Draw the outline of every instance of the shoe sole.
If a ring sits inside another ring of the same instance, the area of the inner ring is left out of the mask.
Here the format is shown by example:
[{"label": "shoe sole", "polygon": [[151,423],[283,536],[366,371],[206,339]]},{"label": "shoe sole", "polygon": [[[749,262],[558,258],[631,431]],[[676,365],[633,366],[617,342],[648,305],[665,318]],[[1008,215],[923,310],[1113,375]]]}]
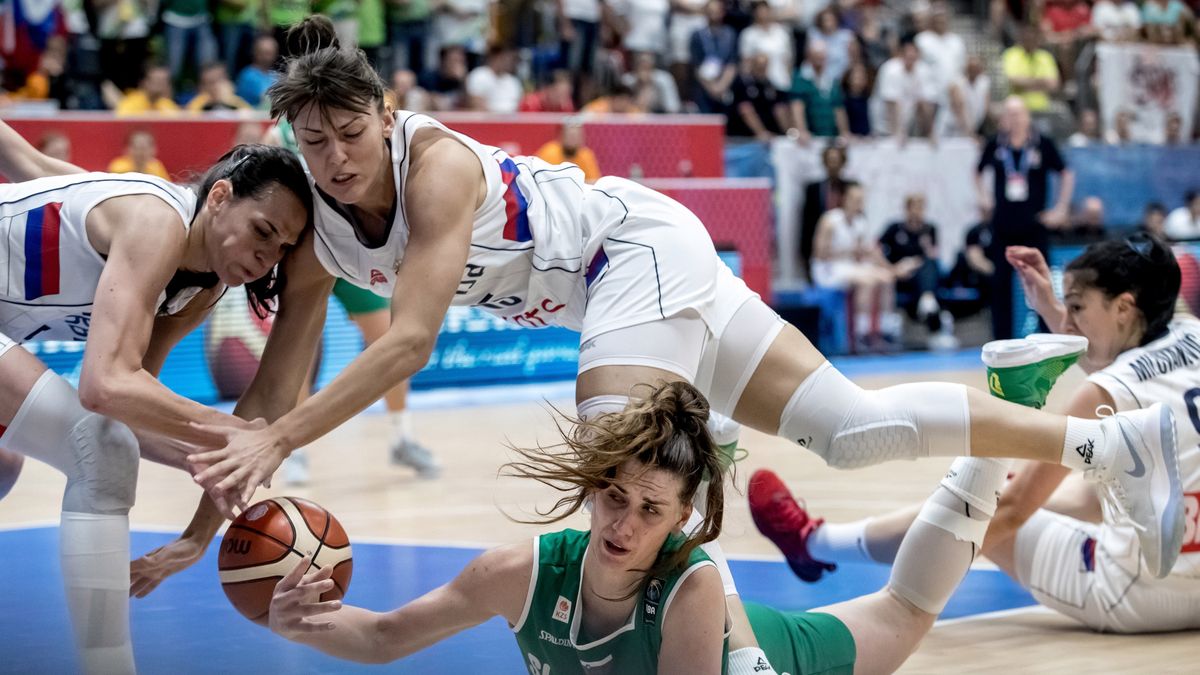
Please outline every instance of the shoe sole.
[{"label": "shoe sole", "polygon": [[[985,344],[981,352],[981,358],[988,368],[1001,369],[1021,367],[1054,360],[1076,359],[1087,350],[1087,338],[1072,336],[1049,336],[1039,337],[1035,335],[1022,340],[997,340]],[[999,348],[1010,343],[1016,343],[1026,348],[1009,352],[1000,351]],[[1050,345],[1054,345],[1053,349],[1046,349]]]},{"label": "shoe sole", "polygon": [[1180,554],[1185,526],[1182,495],[1181,479],[1178,466],[1177,449],[1177,433],[1174,415],[1165,407],[1160,413],[1159,432],[1161,445],[1159,455],[1168,479],[1169,497],[1163,509],[1160,523],[1163,533],[1170,533],[1160,544],[1159,568],[1155,576],[1161,579],[1169,574]]}]

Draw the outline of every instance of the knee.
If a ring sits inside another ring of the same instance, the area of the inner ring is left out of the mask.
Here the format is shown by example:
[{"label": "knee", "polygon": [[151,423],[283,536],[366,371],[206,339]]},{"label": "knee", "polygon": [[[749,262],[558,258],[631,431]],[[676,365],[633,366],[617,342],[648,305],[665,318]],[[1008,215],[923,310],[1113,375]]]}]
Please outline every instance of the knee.
[{"label": "knee", "polygon": [[64,498],[64,510],[88,513],[116,515],[127,513],[134,503],[139,462],[139,446],[133,432],[123,423],[89,412],[74,426],[69,437],[75,460],[74,470],[68,473],[68,483]]}]

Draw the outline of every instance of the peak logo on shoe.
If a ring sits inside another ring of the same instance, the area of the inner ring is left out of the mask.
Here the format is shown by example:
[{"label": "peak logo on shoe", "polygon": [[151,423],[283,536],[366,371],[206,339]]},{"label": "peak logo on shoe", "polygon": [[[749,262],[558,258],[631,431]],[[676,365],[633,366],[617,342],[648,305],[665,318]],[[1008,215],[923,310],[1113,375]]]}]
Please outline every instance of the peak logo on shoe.
[{"label": "peak logo on shoe", "polygon": [[1094,447],[1094,440],[1090,439],[1084,443],[1076,447],[1076,451],[1087,465],[1092,463]]},{"label": "peak logo on shoe", "polygon": [[811,447],[812,441],[812,436],[806,436],[808,437],[796,439],[796,443],[802,447],[807,448]]}]

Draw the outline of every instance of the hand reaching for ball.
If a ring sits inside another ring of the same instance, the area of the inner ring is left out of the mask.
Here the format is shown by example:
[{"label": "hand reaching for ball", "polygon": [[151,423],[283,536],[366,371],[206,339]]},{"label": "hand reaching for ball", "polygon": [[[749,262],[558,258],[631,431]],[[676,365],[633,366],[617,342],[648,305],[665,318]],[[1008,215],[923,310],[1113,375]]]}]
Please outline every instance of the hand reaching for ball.
[{"label": "hand reaching for ball", "polygon": [[332,579],[333,565],[309,571],[313,560],[311,554],[304,557],[276,586],[270,605],[269,626],[272,631],[290,640],[296,640],[307,634],[331,630],[335,627],[335,623],[322,615],[337,611],[342,605],[341,600],[320,601],[321,595],[336,589]]}]

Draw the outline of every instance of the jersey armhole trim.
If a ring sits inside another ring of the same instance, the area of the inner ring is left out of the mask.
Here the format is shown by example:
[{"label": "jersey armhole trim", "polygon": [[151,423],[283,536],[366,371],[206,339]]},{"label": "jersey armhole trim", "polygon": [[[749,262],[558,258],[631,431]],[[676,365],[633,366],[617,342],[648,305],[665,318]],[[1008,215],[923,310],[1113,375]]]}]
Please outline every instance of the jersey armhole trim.
[{"label": "jersey armhole trim", "polygon": [[540,535],[532,538],[533,550],[533,562],[531,575],[527,595],[521,615],[516,624],[511,627],[511,631],[515,634],[521,631],[528,618],[537,584],[539,568],[540,539]]},{"label": "jersey armhole trim", "polygon": [[87,204],[81,209],[80,218],[83,236],[89,250],[102,265],[107,263],[107,257],[99,252],[91,241],[87,228],[87,220],[93,210],[105,202],[118,198],[136,196],[148,196],[155,197],[173,209],[180,218],[180,223],[186,236],[190,228],[191,216],[184,214],[180,206],[166,190],[152,183],[143,188],[135,188],[131,191],[118,194],[102,195]]},{"label": "jersey armhole trim", "polygon": [[[1099,372],[1086,379],[1102,389],[1112,397],[1117,406],[1117,411],[1145,408],[1131,388],[1120,378],[1109,372]],[[1110,383],[1116,383],[1120,388],[1115,387]]]},{"label": "jersey armhole trim", "polygon": [[662,625],[665,626],[671,604],[677,593],[682,587],[691,574],[704,567],[709,566],[716,568],[716,564],[710,560],[703,560],[694,564],[683,572],[672,588],[670,593],[663,604],[662,619]]}]

